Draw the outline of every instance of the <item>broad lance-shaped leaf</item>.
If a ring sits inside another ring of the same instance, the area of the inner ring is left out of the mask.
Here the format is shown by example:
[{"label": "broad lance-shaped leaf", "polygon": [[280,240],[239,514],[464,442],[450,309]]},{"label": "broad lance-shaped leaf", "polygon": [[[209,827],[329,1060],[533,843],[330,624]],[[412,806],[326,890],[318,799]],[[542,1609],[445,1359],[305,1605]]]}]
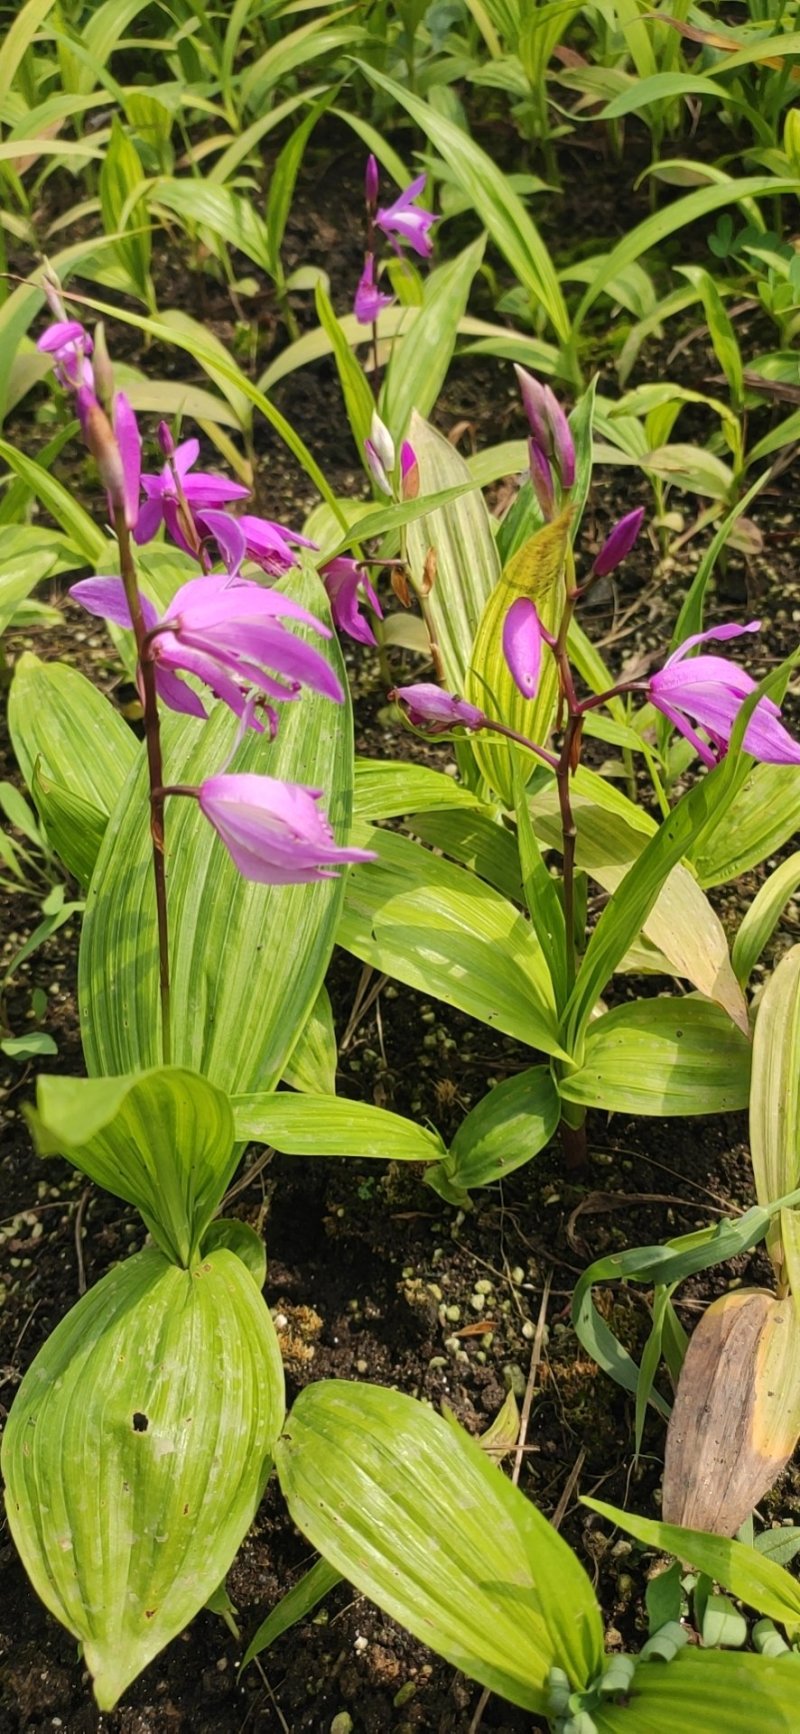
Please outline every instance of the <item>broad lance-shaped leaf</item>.
[{"label": "broad lance-shaped leaf", "polygon": [[[309,885],[267,886],[244,881],[194,801],[174,797],[167,805],[166,836],[173,1007],[173,1061],[202,1073],[227,1092],[273,1088],[283,1073],[325,976],[344,890],[344,877]],[[79,962],[79,986],[83,1042],[90,1073],[112,1075],[148,1068],[161,1060],[157,946],[144,757],[140,755],[112,816],[88,895]],[[327,812],[340,842],[349,832],[352,796],[352,727],[349,703],[339,705],[309,691],[282,709],[277,740],[253,734],[237,751],[234,770],[259,772],[324,790]],[[230,752],[236,722],[219,704],[207,722],[169,720],[163,731],[166,774],[170,781],[195,784],[218,770]],[[328,615],[324,589],[313,573],[292,573],[292,596],[324,619]],[[346,675],[335,639],[327,649],[346,689]]]},{"label": "broad lance-shaped leaf", "polygon": [[704,829],[696,847],[690,847],[688,857],[696,867],[701,885],[707,889],[735,878],[766,860],[800,829],[800,779],[794,766],[757,763],[752,769],[730,805],[721,811],[711,827]]},{"label": "broad lance-shaped leaf", "polygon": [[539,1714],[545,1712],[549,1668],[562,1666],[576,1688],[585,1685],[602,1666],[603,1642],[599,1609],[587,1576],[566,1543],[460,1427],[412,1399],[389,1389],[327,1380],[307,1387],[296,1401],[276,1450],[276,1467],[293,1520],[330,1563],[379,1606],[461,1670],[513,1702]]},{"label": "broad lance-shaped leaf", "polygon": [[436,267],[425,279],[422,306],[416,314],[408,341],[404,339],[391,348],[379,405],[381,415],[393,435],[398,450],[407,429],[409,418],[415,410],[419,416],[427,416],[436,403],[450,363],[460,322],[465,314],[471,286],[485,252],[485,236],[481,235],[453,259]]},{"label": "broad lance-shaped leaf", "polygon": [[[800,1171],[800,944],[784,955],[770,979],[758,1005],[753,1047],[753,1067],[750,1103],[750,1145],[757,1199],[767,1205],[796,1188]],[[776,1219],[768,1230],[767,1247],[778,1270],[783,1262],[780,1225]]]},{"label": "broad lance-shaped leaf", "polygon": [[135,1675],[194,1617],[225,1576],[256,1511],[284,1414],[283,1373],[271,1317],[246,1267],[231,1251],[221,1247],[190,1273],[173,1265],[156,1249],[145,1250],[114,1269],[80,1300],[44,1345],[22,1381],[7,1424],[1,1459],[10,1529],[34,1587],[47,1607],[81,1643],[101,1710],[111,1710]]},{"label": "broad lance-shaped leaf", "polygon": [[36,1108],[28,1114],[40,1155],[61,1154],[100,1185],[135,1206],[165,1255],[187,1268],[196,1260],[199,1241],[219,1204],[236,1162],[234,1122],[227,1097],[201,1076],[176,1068],[161,1068],[133,1076],[90,1080],[39,1076]]},{"label": "broad lance-shaped leaf", "polygon": [[790,1653],[776,1658],[717,1650],[700,1650],[687,1645],[670,1663],[650,1659],[639,1665],[620,1705],[606,1703],[592,1715],[596,1734],[704,1734],[755,1734],[756,1730],[769,1729],[771,1734],[795,1734],[800,1686],[800,1657]]},{"label": "broad lance-shaped leaf", "polygon": [[370,1104],[327,1095],[295,1095],[287,1091],[236,1096],[230,1100],[237,1139],[269,1143],[282,1153],[435,1162],[444,1155],[445,1147],[438,1134],[412,1120]]},{"label": "broad lance-shaped leaf", "polygon": [[462,1202],[469,1189],[495,1182],[533,1158],[553,1137],[561,1116],[558,1092],[549,1066],[530,1068],[500,1083],[485,1096],[461,1123],[444,1161],[425,1175],[425,1181],[446,1198]]},{"label": "broad lance-shaped leaf", "polygon": [[[539,744],[546,745],[553,727],[558,687],[556,661],[544,646],[537,692],[533,699],[525,699],[514,682],[503,652],[503,625],[511,603],[523,596],[534,601],[543,624],[551,633],[557,633],[565,601],[564,568],[568,550],[572,508],[567,506],[557,519],[537,531],[507,563],[485,606],[472,648],[465,696],[487,714]],[[474,736],[472,744],[476,759],[486,779],[510,808],[514,806],[515,776],[521,773],[526,781],[538,761],[532,755],[487,732]]]},{"label": "broad lance-shaped leaf", "polygon": [[378,860],[350,872],[337,942],[363,960],[415,988],[445,1001],[541,1051],[567,1057],[558,1041],[552,987],[538,942],[519,910],[480,879],[397,834],[361,825],[353,828],[352,842],[376,850]]},{"label": "broad lance-shaped leaf", "polygon": [[582,1066],[560,1078],[559,1089],[564,1100],[613,1112],[662,1116],[682,1116],[735,1111],[747,1106],[750,1079],[751,1045],[719,1007],[701,998],[669,996],[626,1003],[590,1022],[586,1032]]},{"label": "broad lance-shaped leaf", "polygon": [[140,750],[136,738],[107,698],[77,670],[59,662],[45,663],[27,651],[16,662],[8,706],[9,729],[18,763],[57,853],[82,884],[87,884],[105,827]]},{"label": "broad lance-shaped leaf", "polygon": [[724,1295],[707,1308],[689,1343],[668,1428],[663,1491],[664,1522],[732,1536],[773,1484],[790,1459],[800,1434],[800,1325],[791,1296],[778,1300],[765,1290],[744,1290]]},{"label": "broad lance-shaped leaf", "polygon": [[326,1093],[335,1096],[338,1050],[330,998],[324,983],[320,989],[283,1075],[283,1081],[293,1089],[309,1093]]},{"label": "broad lance-shaped leaf", "polygon": [[[441,663],[444,685],[450,690],[463,694],[474,640],[483,609],[501,572],[487,507],[479,491],[474,490],[417,519],[407,527],[405,541],[413,587],[424,590],[429,550],[435,550],[435,578],[426,602]],[[414,412],[407,433],[418,460],[420,496],[430,495],[451,486],[472,482],[468,466],[450,443]]]}]

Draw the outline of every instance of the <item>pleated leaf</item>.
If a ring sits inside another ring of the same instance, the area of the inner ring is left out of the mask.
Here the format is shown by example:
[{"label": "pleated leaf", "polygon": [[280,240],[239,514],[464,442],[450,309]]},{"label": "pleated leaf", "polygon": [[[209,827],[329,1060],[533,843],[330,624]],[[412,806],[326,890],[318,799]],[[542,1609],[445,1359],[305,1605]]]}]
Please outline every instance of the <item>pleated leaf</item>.
[{"label": "pleated leaf", "polygon": [[[524,698],[514,682],[503,653],[503,625],[510,605],[522,595],[534,601],[544,625],[551,633],[557,633],[564,605],[564,566],[568,550],[572,508],[566,508],[555,521],[542,527],[511,557],[485,606],[474,642],[465,696],[487,714],[539,744],[546,745],[553,727],[558,686],[556,662],[548,649],[544,647],[537,693],[533,699]],[[531,754],[489,734],[478,734],[473,741],[473,751],[484,775],[508,807],[514,805],[515,776],[520,772],[527,781],[536,762]]]},{"label": "pleated leaf", "polygon": [[179,1269],[155,1249],[145,1250],[110,1272],[63,1320],[35,1359],[17,1394],[3,1439],[2,1459],[9,1527],[41,1601],[81,1643],[100,1709],[110,1710],[137,1674],[194,1617],[225,1576],[255,1513],[283,1415],[283,1374],[274,1331],[266,1306],[243,1262],[225,1248],[215,1251],[192,1273]]},{"label": "pleated leaf", "polygon": [[37,1104],[29,1118],[40,1155],[62,1154],[92,1180],[137,1207],[155,1240],[167,1256],[188,1269],[196,1260],[199,1242],[221,1200],[235,1164],[234,1123],[228,1098],[201,1076],[176,1068],[163,1068],[132,1077],[85,1079],[40,1076],[37,1082]]},{"label": "pleated leaf", "polygon": [[760,764],[754,766],[730,805],[723,811],[714,827],[702,834],[696,847],[689,849],[688,854],[696,867],[701,885],[706,889],[738,877],[775,853],[800,827],[800,781],[795,766]]},{"label": "pleated leaf", "polygon": [[569,1548],[530,1502],[495,1468],[479,1445],[454,1424],[409,1397],[381,1388],[327,1380],[308,1387],[297,1399],[275,1454],[279,1477],[293,1520],[330,1563],[385,1611],[461,1670],[522,1707],[542,1714],[546,1705],[548,1672],[554,1664],[564,1668],[574,1686],[584,1686],[602,1662],[602,1624],[590,1581]]},{"label": "pleated leaf", "polygon": [[[463,694],[474,640],[485,605],[501,572],[487,507],[479,490],[474,490],[410,522],[406,531],[406,551],[414,588],[423,587],[429,550],[435,550],[436,569],[434,582],[427,599],[427,608],[440,658],[443,683],[448,690]],[[419,492],[421,498],[450,487],[472,483],[469,468],[452,444],[414,412],[407,431],[419,465]]]},{"label": "pleated leaf", "polygon": [[725,1013],[713,1003],[693,997],[666,997],[626,1003],[592,1021],[586,1032],[582,1065],[559,1081],[560,1094],[568,1101],[613,1112],[661,1116],[687,1116],[740,1110],[747,1105],[750,1079],[751,1046]]},{"label": "pleated leaf", "polygon": [[293,1089],[309,1093],[326,1093],[335,1096],[338,1049],[330,998],[324,983],[320,988],[303,1029],[283,1075],[283,1081]]},{"label": "pleated leaf", "polygon": [[754,1734],[755,1729],[769,1729],[771,1734],[795,1734],[800,1683],[800,1658],[792,1653],[776,1658],[686,1647],[668,1664],[650,1660],[637,1669],[623,1705],[604,1707],[593,1714],[597,1734],[673,1734],[685,1730],[697,1734]]},{"label": "pleated leaf", "polygon": [[374,967],[546,1053],[560,1053],[551,983],[539,942],[519,910],[472,873],[438,857],[402,836],[359,825],[353,829],[358,845],[375,849],[378,861],[350,872],[337,942]]},{"label": "pleated leaf", "polygon": [[[752,1165],[758,1202],[767,1205],[797,1188],[800,1171],[800,944],[784,955],[769,980],[758,1007],[754,1037],[752,1083],[750,1098],[750,1137]],[[767,1246],[774,1263],[779,1267],[783,1261],[779,1223],[774,1220],[768,1232]]]},{"label": "pleated leaf", "polygon": [[41,778],[49,780],[106,816],[112,811],[140,750],[137,740],[108,699],[77,670],[61,662],[44,662],[30,652],[23,652],[15,666],[8,707],[9,727],[13,746],[24,780],[34,793],[34,773],[37,766]]},{"label": "pleated leaf", "polygon": [[[244,880],[193,800],[172,798],[167,804],[167,876],[173,1004],[172,1061],[203,1073],[226,1092],[274,1087],[283,1072],[324,980],[344,889],[342,877],[310,885],[267,887]],[[145,762],[141,754],[112,815],[88,896],[79,963],[80,1020],[89,1072],[113,1075],[150,1067],[161,1060],[157,948]],[[277,740],[253,734],[237,751],[233,769],[263,773],[325,790],[325,806],[340,842],[348,836],[352,798],[352,730],[350,708],[306,691],[298,701],[282,707]],[[163,730],[166,775],[170,781],[193,784],[218,771],[230,753],[236,722],[219,704],[207,723],[169,718]],[[292,595],[323,618],[328,613],[324,592],[314,574],[293,578]],[[347,687],[336,640],[327,649]]]},{"label": "pleated leaf", "polygon": [[445,1153],[441,1137],[412,1120],[370,1104],[324,1095],[295,1095],[286,1091],[238,1096],[230,1101],[237,1138],[268,1143],[284,1154],[346,1156],[425,1162],[435,1161]]},{"label": "pleated leaf", "polygon": [[665,1522],[728,1536],[734,1535],[786,1466],[800,1436],[800,1324],[791,1296],[779,1300],[763,1289],[725,1294],[706,1309],[689,1342],[668,1427],[662,1505]]}]

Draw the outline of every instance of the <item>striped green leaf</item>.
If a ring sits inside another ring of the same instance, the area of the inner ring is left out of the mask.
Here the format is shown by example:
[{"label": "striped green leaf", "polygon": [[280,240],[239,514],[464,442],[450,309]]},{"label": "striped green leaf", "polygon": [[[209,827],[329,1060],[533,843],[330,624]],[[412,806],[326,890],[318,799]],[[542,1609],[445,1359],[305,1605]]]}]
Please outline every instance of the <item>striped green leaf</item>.
[{"label": "striped green leaf", "polygon": [[[344,889],[342,878],[298,886],[264,886],[244,881],[194,801],[175,798],[167,806],[168,899],[174,1020],[172,1061],[202,1073],[227,1092],[272,1088],[281,1077],[323,981],[333,943]],[[93,1075],[116,1075],[157,1065],[161,1058],[157,951],[145,763],[140,754],[111,818],[88,896],[79,963],[79,988],[83,1039],[88,1069]],[[253,734],[237,751],[234,769],[264,773],[324,790],[326,809],[341,841],[350,824],[353,770],[350,709],[307,691],[298,702],[283,707],[277,740]],[[221,769],[235,737],[235,721],[218,705],[207,723],[169,719],[164,731],[166,776],[172,781],[193,785]],[[292,594],[324,619],[328,615],[324,589],[312,573],[293,581]],[[328,650],[347,686],[336,640]]]},{"label": "striped green leaf", "polygon": [[583,1687],[602,1665],[602,1627],[599,1609],[588,1578],[565,1542],[460,1427],[409,1397],[378,1387],[326,1380],[306,1388],[295,1403],[276,1451],[276,1465],[293,1520],[328,1562],[395,1619],[471,1677],[534,1713],[545,1713],[549,1669],[556,1664],[566,1670],[572,1686]]},{"label": "striped green leaf", "polygon": [[3,1438],[2,1461],[9,1526],[35,1590],[47,1607],[82,1645],[100,1709],[111,1710],[130,1682],[197,1613],[225,1576],[255,1514],[284,1412],[282,1364],[270,1315],[246,1266],[227,1248],[216,1249],[192,1273],[177,1267],[153,1247],[120,1264],[80,1300],[43,1346],[21,1384]]},{"label": "striped green leaf", "polygon": [[549,1067],[538,1065],[503,1081],[488,1093],[466,1117],[458,1129],[445,1162],[425,1176],[427,1182],[446,1197],[495,1182],[533,1158],[553,1137],[561,1116],[558,1092]]},{"label": "striped green leaf", "polygon": [[101,1186],[135,1206],[166,1257],[188,1269],[196,1262],[199,1242],[219,1204],[235,1164],[234,1125],[228,1098],[202,1077],[176,1068],[164,1068],[130,1077],[83,1079],[40,1076],[37,1082],[37,1103],[29,1118],[40,1155],[60,1154]]},{"label": "striped green leaf", "polygon": [[444,1146],[438,1134],[402,1116],[370,1104],[324,1095],[296,1095],[284,1091],[235,1096],[230,1100],[237,1138],[270,1144],[283,1153],[304,1155],[345,1156],[423,1162],[435,1161],[444,1155]]},{"label": "striped green leaf", "polygon": [[[431,547],[436,551],[436,577],[427,599],[427,609],[440,655],[444,685],[451,691],[463,693],[475,635],[485,606],[501,573],[487,506],[477,490],[417,518],[406,530],[406,549],[413,586],[424,589],[426,564]],[[416,414],[412,415],[408,433],[419,464],[420,499],[450,487],[472,485],[469,469],[453,445]]]},{"label": "striped green leaf", "polygon": [[[781,960],[769,980],[758,1005],[753,1048],[753,1070],[750,1103],[750,1144],[756,1192],[759,1203],[766,1206],[796,1188],[800,1171],[800,945],[795,945]],[[766,1241],[776,1266],[782,1263],[780,1223],[772,1222]]]},{"label": "striped green leaf", "polygon": [[582,1066],[559,1081],[560,1095],[570,1102],[613,1112],[660,1116],[686,1116],[741,1110],[748,1102],[751,1052],[750,1043],[721,1008],[704,999],[668,997],[625,1003],[595,1020],[587,1028]]}]

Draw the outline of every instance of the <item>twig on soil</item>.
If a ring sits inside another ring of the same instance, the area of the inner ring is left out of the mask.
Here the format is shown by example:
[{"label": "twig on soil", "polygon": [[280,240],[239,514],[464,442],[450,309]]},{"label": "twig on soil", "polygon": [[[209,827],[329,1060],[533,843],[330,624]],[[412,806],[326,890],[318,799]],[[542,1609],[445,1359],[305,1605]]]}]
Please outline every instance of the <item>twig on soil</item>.
[{"label": "twig on soil", "polygon": [[339,1047],[340,1054],[346,1051],[358,1026],[376,1000],[388,978],[385,974],[379,974],[376,980],[369,985],[375,973],[371,965],[364,965],[361,972],[349,1020]]},{"label": "twig on soil", "polygon": [[[291,1730],[276,1699],[260,1661],[257,1657],[252,1659],[266,1691],[284,1734],[291,1734]],[[245,1726],[247,1717],[241,1727]]]},{"label": "twig on soil", "polygon": [[[552,1276],[552,1270],[545,1279],[531,1355],[531,1359],[521,1413],[519,1429],[511,1480],[514,1486],[518,1483],[526,1447],[526,1440],[537,1376],[542,1354],[546,1319]],[[484,1712],[491,1695],[489,1688],[484,1688],[469,1727],[468,1734],[476,1734],[481,1724]],[[583,1453],[578,1461],[578,1474],[582,1466]],[[572,1490],[568,1481],[567,1492],[569,1497]]]},{"label": "twig on soil", "polygon": [[[591,1214],[609,1212],[634,1204],[649,1203],[660,1203],[687,1208],[687,1201],[683,1196],[655,1193],[612,1193],[595,1191],[583,1198],[571,1213],[565,1225],[565,1233],[570,1246],[575,1252],[583,1252],[584,1248],[575,1233],[575,1225],[579,1217],[587,1212]],[[701,1209],[718,1213],[722,1210],[720,1205],[695,1202],[689,1207],[694,1210]]]},{"label": "twig on soil", "polygon": [[87,1186],[83,1191],[76,1210],[74,1229],[74,1237],[77,1265],[78,1291],[80,1298],[86,1293],[87,1289],[86,1271],[82,1243],[82,1238],[85,1213],[91,1193],[91,1186]]},{"label": "twig on soil", "polygon": [[586,1451],[582,1447],[564,1486],[555,1511],[550,1521],[552,1525],[556,1530],[560,1529],[581,1474],[586,1457]]},{"label": "twig on soil", "polygon": [[217,1215],[222,1214],[230,1203],[241,1193],[247,1190],[252,1182],[257,1178],[271,1162],[276,1153],[274,1147],[267,1147],[262,1154],[228,1190],[223,1197]]}]

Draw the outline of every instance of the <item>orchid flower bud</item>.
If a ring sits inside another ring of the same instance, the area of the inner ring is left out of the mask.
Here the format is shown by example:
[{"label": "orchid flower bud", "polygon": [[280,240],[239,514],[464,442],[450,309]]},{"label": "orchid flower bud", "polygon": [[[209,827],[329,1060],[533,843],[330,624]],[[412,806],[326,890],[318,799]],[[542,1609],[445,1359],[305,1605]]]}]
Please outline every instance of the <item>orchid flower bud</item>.
[{"label": "orchid flower bud", "polygon": [[516,365],[515,370],[534,443],[554,467],[563,490],[569,490],[575,482],[575,456],[574,443],[566,413],[550,387],[542,384],[531,374],[521,367]]},{"label": "orchid flower bud", "polygon": [[100,320],[95,327],[93,357],[93,381],[96,396],[107,415],[111,416],[114,396],[114,381],[112,365],[106,341],[104,323]]},{"label": "orchid flower bud", "polygon": [[75,405],[85,442],[97,465],[101,481],[107,493],[112,518],[119,512],[124,516],[126,512],[126,492],[123,462],[118,443],[109,419],[94,395],[86,386],[80,386],[76,393]]},{"label": "orchid flower bud", "polygon": [[379,189],[379,169],[375,155],[371,153],[368,157],[365,172],[365,195],[367,207],[371,212],[376,209]]},{"label": "orchid flower bud", "polygon": [[532,486],[544,518],[549,522],[555,514],[555,500],[552,474],[548,457],[532,437],[528,442],[530,475]]},{"label": "orchid flower bud", "polygon": [[645,514],[644,507],[639,507],[625,515],[613,528],[600,550],[592,566],[592,574],[596,577],[607,577],[627,556],[637,540]]},{"label": "orchid flower bud", "polygon": [[552,445],[552,452],[559,475],[562,488],[568,491],[575,483],[575,452],[573,439],[566,413],[549,386],[544,386],[544,392]]},{"label": "orchid flower bud", "polygon": [[513,679],[523,698],[530,700],[535,698],[539,683],[544,632],[535,604],[527,597],[522,596],[515,600],[506,613],[503,625],[502,642],[504,656]]},{"label": "orchid flower bud", "polygon": [[161,420],[159,424],[157,432],[159,444],[163,455],[168,459],[173,456],[176,448],[170,428],[165,420]]},{"label": "orchid flower bud", "polygon": [[394,469],[396,458],[394,442],[389,430],[378,415],[377,410],[373,410],[370,429],[370,442],[385,470],[389,472]]},{"label": "orchid flower bud", "polygon": [[545,453],[549,452],[550,442],[545,389],[535,377],[520,365],[515,365],[515,371],[525,411],[533,439]]}]

